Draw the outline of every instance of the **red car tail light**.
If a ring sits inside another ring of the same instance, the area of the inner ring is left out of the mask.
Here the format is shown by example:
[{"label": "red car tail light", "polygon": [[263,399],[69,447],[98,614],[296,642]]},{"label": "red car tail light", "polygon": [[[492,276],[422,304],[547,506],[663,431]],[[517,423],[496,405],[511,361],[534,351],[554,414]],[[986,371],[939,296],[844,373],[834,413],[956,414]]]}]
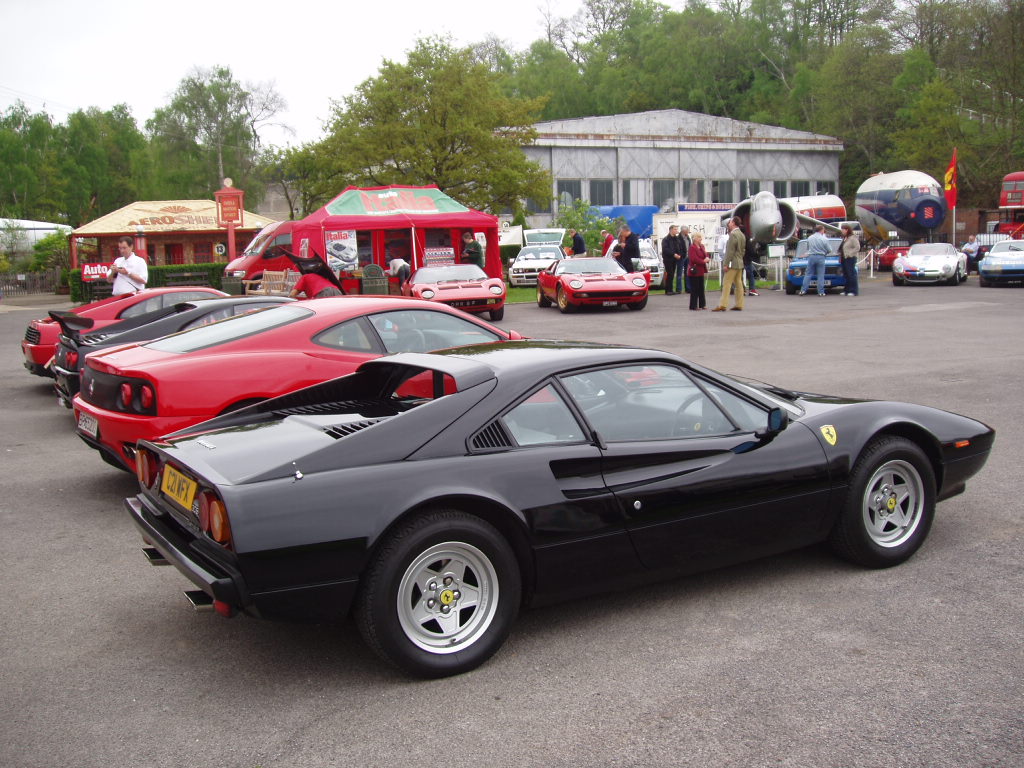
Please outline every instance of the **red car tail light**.
[{"label": "red car tail light", "polygon": [[120,402],[124,410],[131,410],[133,396],[133,392],[131,384],[127,382],[122,382],[119,388],[119,396]]},{"label": "red car tail light", "polygon": [[143,384],[140,388],[140,403],[143,410],[149,410],[152,408],[155,399],[153,390],[151,386],[147,384]]},{"label": "red car tail light", "polygon": [[67,367],[69,368],[76,369],[78,366],[79,355],[77,351],[68,351],[66,357]]}]

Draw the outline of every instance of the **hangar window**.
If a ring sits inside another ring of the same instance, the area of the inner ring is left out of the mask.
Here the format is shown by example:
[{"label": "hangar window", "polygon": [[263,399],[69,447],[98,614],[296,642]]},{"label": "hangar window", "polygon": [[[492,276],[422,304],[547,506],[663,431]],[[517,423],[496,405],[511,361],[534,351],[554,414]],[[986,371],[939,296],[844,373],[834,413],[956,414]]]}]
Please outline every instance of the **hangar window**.
[{"label": "hangar window", "polygon": [[528,213],[530,214],[551,213],[551,200],[542,200],[538,201],[529,197],[526,201],[526,208]]},{"label": "hangar window", "polygon": [[833,181],[818,181],[816,187],[816,194],[823,195],[834,195],[836,192],[836,183]]},{"label": "hangar window", "polygon": [[734,185],[732,180],[712,180],[712,198],[711,202],[716,203],[731,203],[736,202],[734,195]]},{"label": "hangar window", "polygon": [[659,206],[664,210],[666,207],[674,210],[675,204],[675,179],[656,179],[652,181],[653,204]]},{"label": "hangar window", "polygon": [[773,194],[777,197],[788,197],[788,182],[784,180],[777,180],[773,182]]},{"label": "hangar window", "polygon": [[790,196],[794,197],[807,196],[811,195],[811,185],[810,181],[804,180],[795,180],[791,182],[791,191]]},{"label": "hangar window", "polygon": [[582,181],[578,179],[561,179],[556,182],[557,197],[559,206],[571,207],[574,201],[582,199]]},{"label": "hangar window", "polygon": [[614,182],[610,179],[594,179],[589,182],[590,192],[589,202],[593,205],[609,206],[614,204],[613,200]]},{"label": "hangar window", "polygon": [[739,181],[739,188],[740,188],[738,200],[744,200],[757,194],[760,190],[761,185],[759,180],[748,180],[744,179]]}]

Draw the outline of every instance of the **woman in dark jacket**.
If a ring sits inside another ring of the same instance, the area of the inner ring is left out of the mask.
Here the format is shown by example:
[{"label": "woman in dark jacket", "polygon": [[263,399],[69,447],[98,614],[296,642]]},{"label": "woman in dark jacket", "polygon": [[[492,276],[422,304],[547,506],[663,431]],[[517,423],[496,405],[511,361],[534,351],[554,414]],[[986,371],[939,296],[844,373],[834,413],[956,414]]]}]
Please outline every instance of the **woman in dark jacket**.
[{"label": "woman in dark jacket", "polygon": [[689,309],[693,311],[706,310],[705,285],[705,276],[707,272],[707,255],[703,240],[702,234],[698,232],[693,234],[690,248],[688,252],[689,261],[687,269],[687,275],[690,280],[690,296]]}]

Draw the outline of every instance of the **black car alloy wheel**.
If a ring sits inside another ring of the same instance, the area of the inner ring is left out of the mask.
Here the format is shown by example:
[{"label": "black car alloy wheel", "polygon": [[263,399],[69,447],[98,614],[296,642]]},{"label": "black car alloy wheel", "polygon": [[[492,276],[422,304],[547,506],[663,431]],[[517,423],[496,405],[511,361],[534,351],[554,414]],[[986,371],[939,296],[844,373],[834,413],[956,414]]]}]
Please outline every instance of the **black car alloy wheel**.
[{"label": "black car alloy wheel", "polygon": [[412,674],[432,678],[458,674],[476,668],[496,652],[508,635],[521,603],[521,579],[515,556],[502,535],[484,520],[453,510],[441,510],[409,520],[393,532],[377,554],[366,574],[356,610],[357,625],[370,647],[386,660]]}]

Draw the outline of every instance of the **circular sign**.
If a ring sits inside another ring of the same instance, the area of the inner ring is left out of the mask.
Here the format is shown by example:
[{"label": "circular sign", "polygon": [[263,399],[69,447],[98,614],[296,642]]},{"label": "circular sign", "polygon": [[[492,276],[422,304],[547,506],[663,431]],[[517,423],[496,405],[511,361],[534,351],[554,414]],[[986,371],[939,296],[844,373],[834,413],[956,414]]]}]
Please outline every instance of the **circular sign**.
[{"label": "circular sign", "polygon": [[214,247],[215,253],[219,256],[223,256],[226,252],[226,246],[222,243],[217,243]]}]

